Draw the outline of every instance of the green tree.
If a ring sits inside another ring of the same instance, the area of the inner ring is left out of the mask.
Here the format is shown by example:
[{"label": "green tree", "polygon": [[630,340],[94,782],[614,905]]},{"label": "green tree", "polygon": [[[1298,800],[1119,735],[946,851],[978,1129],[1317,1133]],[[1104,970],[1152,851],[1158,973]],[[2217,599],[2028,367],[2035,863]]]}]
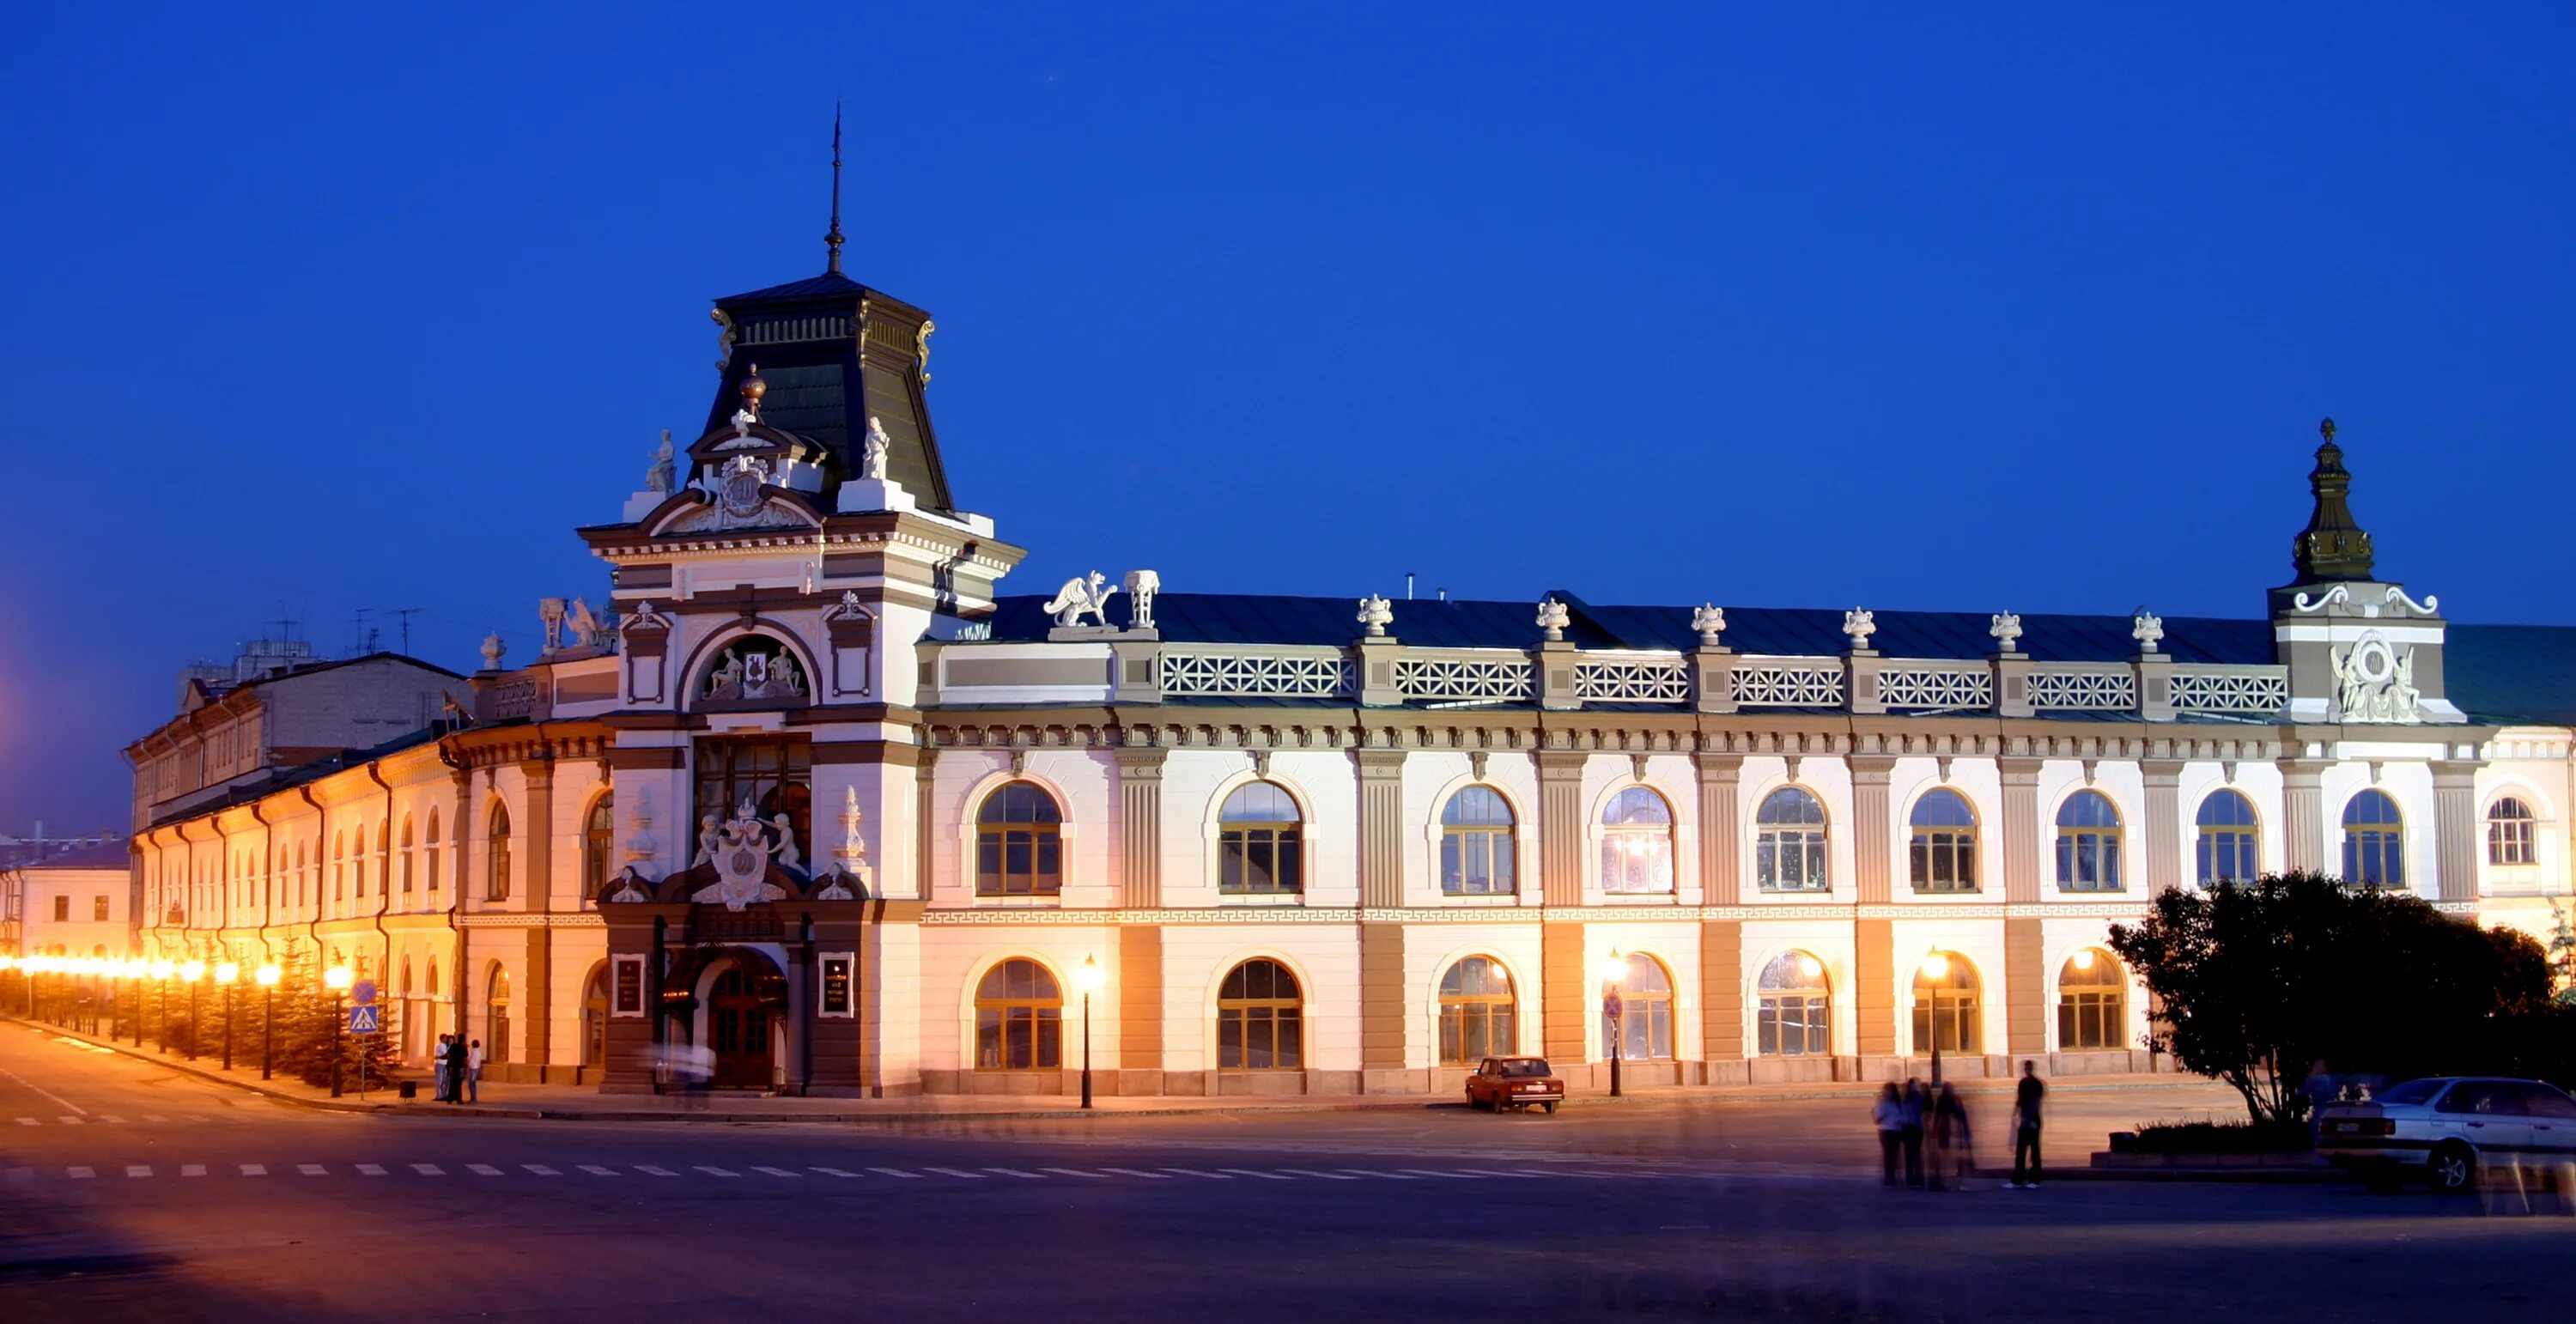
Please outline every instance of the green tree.
[{"label": "green tree", "polygon": [[2553,927],[2547,945],[2554,1000],[2561,1005],[2576,1006],[2576,927],[2572,927],[2568,913],[2553,900],[2550,904],[2553,916]]}]

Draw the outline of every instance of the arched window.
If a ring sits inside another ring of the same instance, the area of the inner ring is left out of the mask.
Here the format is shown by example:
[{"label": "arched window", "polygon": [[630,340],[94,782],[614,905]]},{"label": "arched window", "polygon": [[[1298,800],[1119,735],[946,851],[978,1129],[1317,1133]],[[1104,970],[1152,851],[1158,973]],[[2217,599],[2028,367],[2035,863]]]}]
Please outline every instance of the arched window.
[{"label": "arched window", "polygon": [[2343,877],[2347,883],[2396,888],[2404,886],[2403,835],[2402,817],[2393,798],[2376,789],[2365,789],[2348,801],[2342,816],[2343,838]]},{"label": "arched window", "polygon": [[509,899],[512,885],[510,824],[507,806],[496,804],[491,811],[487,847],[487,870],[485,899],[491,901],[505,901]]},{"label": "arched window", "polygon": [[1442,890],[1445,895],[1505,895],[1515,891],[1515,861],[1514,818],[1508,802],[1497,792],[1486,786],[1469,786],[1452,795],[1443,810],[1440,865]]},{"label": "arched window", "polygon": [[977,894],[981,896],[1057,896],[1062,890],[1061,810],[1048,792],[1029,782],[1012,782],[1000,787],[986,798],[978,814]]},{"label": "arched window", "polygon": [[510,1013],[510,982],[506,969],[496,964],[492,967],[487,983],[487,1026],[484,1038],[485,1062],[492,1063],[506,1061],[509,1053]]},{"label": "arched window", "polygon": [[1911,835],[1910,857],[1913,886],[1918,892],[1959,893],[1979,891],[1977,864],[1977,816],[1966,798],[1951,788],[1938,787],[1918,798],[1910,815]]},{"label": "arched window", "polygon": [[604,887],[614,846],[613,807],[611,794],[601,794],[592,804],[585,821],[583,844],[583,897],[586,903],[594,903]]},{"label": "arched window", "polygon": [[1218,1068],[1223,1069],[1294,1069],[1302,1066],[1301,989],[1292,972],[1276,961],[1256,958],[1235,967],[1221,984],[1218,1003]]},{"label": "arched window", "polygon": [[2057,815],[2057,871],[2060,888],[2069,891],[2112,891],[2121,888],[2121,823],[2116,809],[2107,797],[2090,789],[2078,791],[2064,802]]},{"label": "arched window", "polygon": [[1783,953],[1767,964],[1758,980],[1757,1051],[1760,1056],[1797,1056],[1822,1055],[1831,1053],[1830,992],[1822,962],[1802,950]]},{"label": "arched window", "polygon": [[1606,1006],[1603,1011],[1603,1043],[1620,1042],[1620,1056],[1629,1061],[1670,1060],[1674,1055],[1672,979],[1657,960],[1646,955],[1631,953],[1626,956],[1627,973],[1617,986],[1621,1006],[1619,1016],[1611,1016]]},{"label": "arched window", "polygon": [[442,888],[440,823],[438,811],[434,806],[428,815],[426,829],[425,871],[427,876],[427,890],[434,894]]},{"label": "arched window", "polygon": [[[362,824],[352,831],[353,846],[352,893],[353,899],[363,901],[368,893],[368,833],[366,827]],[[383,835],[380,829],[375,836],[380,849],[383,843]]]},{"label": "arched window", "polygon": [[1647,787],[1631,786],[1615,795],[1603,811],[1602,888],[1608,893],[1670,893],[1673,889],[1673,814],[1662,796]]},{"label": "arched window", "polygon": [[1511,978],[1501,963],[1479,955],[1460,959],[1444,974],[1440,987],[1440,1062],[1445,1065],[1475,1065],[1482,1057],[1516,1052],[1515,1003]]},{"label": "arched window", "polygon": [[2073,953],[2061,968],[2058,1019],[2059,1048],[2064,1051],[2087,1050],[2113,1050],[2125,1047],[2125,973],[2115,957],[2089,947]]},{"label": "arched window", "polygon": [[1301,815],[1298,806],[1284,788],[1265,780],[1240,786],[1226,798],[1219,810],[1219,892],[1227,894],[1281,894],[1301,891],[1303,877]]},{"label": "arched window", "polygon": [[413,856],[414,836],[413,823],[408,815],[401,821],[399,850],[400,856],[400,891],[406,897],[411,896],[415,889],[414,860]]},{"label": "arched window", "polygon": [[1828,886],[1826,863],[1827,823],[1822,802],[1808,790],[1792,786],[1776,790],[1764,798],[1756,813],[1756,882],[1763,891],[1788,892],[1824,891]]},{"label": "arched window", "polygon": [[2535,836],[2536,816],[2526,802],[2515,796],[2503,796],[2495,801],[2488,812],[2488,852],[2490,864],[2498,866],[2532,865],[2537,863]]},{"label": "arched window", "polygon": [[294,903],[297,909],[302,909],[306,903],[306,855],[303,843],[299,840],[295,849],[294,882]]},{"label": "arched window", "polygon": [[2205,888],[2223,881],[2250,881],[2260,876],[2258,826],[2254,808],[2249,798],[2232,789],[2221,789],[2204,798],[2198,810],[2197,880]]},{"label": "arched window", "polygon": [[1916,1053],[1928,1053],[1936,1044],[1943,1053],[1982,1053],[1981,1018],[1979,1014],[1979,982],[1976,971],[1966,959],[1954,953],[1935,953],[1918,966],[1914,978],[1913,1042]]},{"label": "arched window", "polygon": [[976,996],[977,1028],[976,1066],[980,1069],[997,1070],[1055,1069],[1061,1065],[1062,1001],[1059,984],[1051,972],[1032,960],[1013,958],[994,966],[980,981]]},{"label": "arched window", "polygon": [[345,832],[335,831],[333,835],[333,846],[331,870],[331,900],[336,903],[345,900],[346,884],[346,841]]}]

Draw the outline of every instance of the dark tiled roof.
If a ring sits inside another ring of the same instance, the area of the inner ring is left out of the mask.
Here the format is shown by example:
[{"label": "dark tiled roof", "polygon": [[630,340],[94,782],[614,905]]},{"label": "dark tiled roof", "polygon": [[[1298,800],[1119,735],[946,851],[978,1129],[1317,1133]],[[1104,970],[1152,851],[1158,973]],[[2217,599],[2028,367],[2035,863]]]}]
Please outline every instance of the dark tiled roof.
[{"label": "dark tiled roof", "polygon": [[838,272],[827,272],[820,275],[718,299],[719,304],[732,304],[757,301],[847,296],[866,297],[877,293],[868,287]]},{"label": "dark tiled roof", "polygon": [[[1155,621],[1164,640],[1185,643],[1262,643],[1319,646],[1346,645],[1359,635],[1355,599],[1165,592],[1155,598]],[[1420,599],[1394,602],[1390,634],[1413,646],[1528,649],[1538,638],[1534,603]],[[1593,606],[1560,591],[1572,614],[1565,638],[1582,649],[1688,650],[1698,644],[1689,606]],[[1848,648],[1840,609],[1728,608],[1724,643],[1742,654],[1838,655]],[[1877,610],[1872,647],[1890,657],[1980,659],[1993,655],[1989,616],[1982,614]],[[2128,616],[2052,616],[2024,615],[2021,648],[2036,661],[2121,663],[2137,654]],[[2185,663],[2267,664],[2273,661],[2271,626],[2261,619],[2165,618],[2162,651]],[[1043,640],[1051,624],[1041,596],[1000,598],[992,632],[997,640]],[[1112,604],[1112,618],[1123,615],[1125,604]]]},{"label": "dark tiled roof", "polygon": [[131,861],[130,844],[122,838],[79,848],[63,853],[23,862],[18,867],[27,870],[93,870],[102,869],[125,870]]},{"label": "dark tiled roof", "polygon": [[2475,720],[2491,723],[2519,722],[2552,725],[2576,725],[2576,626],[2452,625],[2446,631],[2444,655],[2446,697]]},{"label": "dark tiled roof", "polygon": [[156,815],[149,826],[158,827],[166,823],[205,816],[301,785],[436,739],[454,729],[440,724],[421,728],[369,748],[346,750],[290,768],[280,769],[227,790],[221,796],[189,803],[186,807]]}]

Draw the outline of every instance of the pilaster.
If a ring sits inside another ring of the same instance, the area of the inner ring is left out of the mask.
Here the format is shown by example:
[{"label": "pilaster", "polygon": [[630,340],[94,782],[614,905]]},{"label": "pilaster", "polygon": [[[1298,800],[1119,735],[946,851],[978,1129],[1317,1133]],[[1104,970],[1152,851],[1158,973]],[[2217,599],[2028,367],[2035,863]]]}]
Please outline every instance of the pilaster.
[{"label": "pilaster", "polygon": [[2008,755],[1997,760],[2002,790],[2002,835],[2005,894],[2008,903],[2032,903],[2044,899],[2040,867],[2041,829],[2038,812],[2037,785],[2041,759]]},{"label": "pilaster", "polygon": [[2140,765],[2145,791],[2144,829],[2146,833],[2146,879],[2150,895],[2183,885],[2182,832],[2179,821],[2178,784],[2182,763],[2175,760],[2143,760]]},{"label": "pilaster", "polygon": [[1734,904],[1740,897],[1740,859],[1738,806],[1743,755],[1731,753],[1700,752],[1693,756],[1698,778],[1700,863],[1704,899],[1711,904]]},{"label": "pilaster", "polygon": [[2285,759],[2277,763],[2283,779],[2285,812],[2284,837],[2286,864],[2291,871],[2327,872],[2326,840],[2321,779],[2330,764],[2321,760]]},{"label": "pilaster", "polygon": [[1737,1061],[1745,1058],[1745,981],[1742,946],[1742,923],[1738,921],[1706,921],[1701,925],[1702,1029],[1707,1063]]},{"label": "pilaster", "polygon": [[1364,908],[1389,909],[1402,907],[1403,820],[1402,773],[1407,750],[1386,748],[1361,748],[1350,752],[1358,773],[1359,790],[1361,903]]},{"label": "pilaster", "polygon": [[1120,904],[1130,909],[1160,906],[1159,863],[1161,855],[1160,812],[1163,770],[1169,751],[1159,747],[1121,747],[1115,753],[1120,802]]},{"label": "pilaster", "polygon": [[2436,761],[2431,767],[2435,797],[2435,841],[2439,898],[2443,901],[2474,901],[2478,894],[2478,845],[2480,837],[2475,798],[2476,762]]},{"label": "pilaster", "polygon": [[2030,1056],[2045,1053],[2047,1016],[2043,921],[2035,916],[2005,919],[2005,975],[2008,1047],[2014,1056]]},{"label": "pilaster", "polygon": [[[524,826],[519,833],[526,846],[522,863],[527,911],[540,915],[552,911],[554,822],[552,760],[531,760],[521,765],[525,788]],[[526,931],[524,1021],[526,1029],[523,1061],[534,1069],[536,1079],[543,1081],[550,1054],[552,1019],[552,927],[544,922]]]},{"label": "pilaster", "polygon": [[1584,828],[1580,791],[1586,752],[1575,750],[1541,750],[1534,753],[1540,784],[1540,836],[1543,903],[1550,907],[1572,907],[1581,905]]},{"label": "pilaster", "polygon": [[1853,787],[1853,837],[1855,849],[1855,878],[1859,903],[1866,905],[1887,903],[1892,900],[1890,821],[1890,774],[1896,759],[1883,755],[1853,755],[1847,760]]}]

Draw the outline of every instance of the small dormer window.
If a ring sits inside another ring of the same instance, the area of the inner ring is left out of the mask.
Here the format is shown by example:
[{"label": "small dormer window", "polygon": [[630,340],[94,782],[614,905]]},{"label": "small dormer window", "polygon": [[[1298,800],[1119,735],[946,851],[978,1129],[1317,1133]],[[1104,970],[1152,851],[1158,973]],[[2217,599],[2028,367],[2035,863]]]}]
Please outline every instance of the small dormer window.
[{"label": "small dormer window", "polygon": [[699,691],[700,701],[710,704],[798,705],[807,702],[811,693],[810,681],[793,654],[778,639],[753,634],[724,645],[709,668]]}]

